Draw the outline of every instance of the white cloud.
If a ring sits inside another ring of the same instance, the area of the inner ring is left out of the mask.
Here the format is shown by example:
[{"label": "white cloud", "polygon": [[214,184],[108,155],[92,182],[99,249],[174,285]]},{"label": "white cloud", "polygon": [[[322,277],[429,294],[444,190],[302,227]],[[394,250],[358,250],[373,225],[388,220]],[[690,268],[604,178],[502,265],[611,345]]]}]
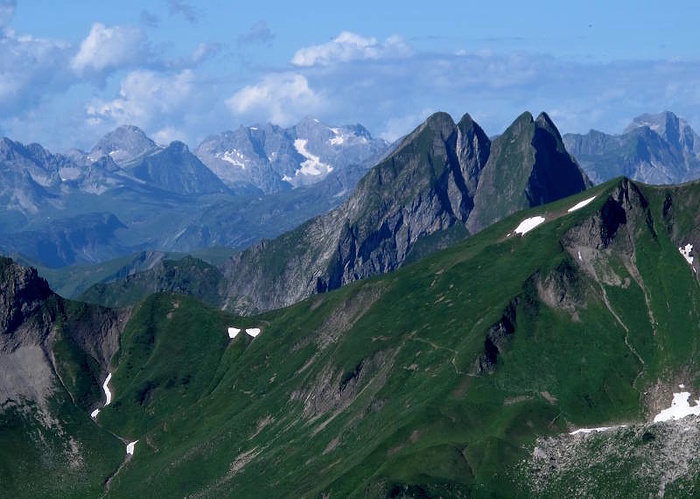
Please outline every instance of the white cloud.
[{"label": "white cloud", "polygon": [[151,135],[152,139],[157,143],[163,145],[167,145],[176,140],[183,142],[185,142],[188,136],[182,131],[172,126],[168,126],[157,131]]},{"label": "white cloud", "polygon": [[390,37],[382,43],[373,37],[368,38],[351,32],[342,32],[339,36],[329,42],[300,49],[295,53],[292,59],[292,64],[301,67],[307,67],[319,65],[325,66],[340,62],[347,62],[357,60],[373,60],[407,56],[412,52],[402,37],[395,35]]},{"label": "white cloud", "polygon": [[406,134],[417,127],[430,115],[436,111],[431,108],[426,108],[418,112],[396,117],[390,117],[387,119],[383,129],[379,134],[380,137],[390,142],[394,141]]},{"label": "white cloud", "polygon": [[310,87],[307,78],[297,73],[275,73],[264,76],[257,84],[244,87],[226,101],[227,106],[235,114],[261,119],[282,125],[287,125],[304,116],[318,112],[322,106],[322,97]]},{"label": "white cloud", "polygon": [[96,124],[107,120],[117,125],[126,124],[135,124],[143,128],[147,128],[153,123],[166,117],[172,118],[178,115],[185,106],[193,93],[194,75],[191,70],[184,70],[174,76],[146,70],[137,70],[129,73],[121,83],[121,89],[117,98],[109,101],[96,100],[87,106],[86,111],[90,122]]},{"label": "white cloud", "polygon": [[69,55],[70,46],[62,42],[25,35],[17,35],[14,30],[8,28],[0,31],[0,113],[4,114],[17,112],[35,104],[47,93],[55,89],[64,90],[70,83],[70,79],[66,73],[65,68]]},{"label": "white cloud", "polygon": [[135,66],[147,60],[149,56],[149,51],[146,36],[140,28],[127,26],[118,26],[108,27],[100,23],[94,23],[88,36],[81,42],[80,49],[71,61],[71,67],[79,76],[88,73],[101,73],[107,70],[112,70],[125,67]]}]

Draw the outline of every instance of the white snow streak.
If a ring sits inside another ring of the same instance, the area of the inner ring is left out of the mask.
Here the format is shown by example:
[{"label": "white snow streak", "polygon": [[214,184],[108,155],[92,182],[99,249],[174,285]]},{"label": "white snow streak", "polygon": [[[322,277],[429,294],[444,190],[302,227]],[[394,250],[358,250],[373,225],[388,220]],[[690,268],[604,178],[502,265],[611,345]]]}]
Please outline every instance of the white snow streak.
[{"label": "white snow streak", "polygon": [[591,202],[595,199],[595,196],[592,197],[584,200],[576,204],[567,210],[569,213],[577,210],[585,206]]},{"label": "white snow streak", "polygon": [[293,142],[295,147],[299,153],[307,159],[301,163],[301,168],[295,173],[297,174],[318,176],[324,174],[329,173],[334,170],[331,166],[320,161],[320,157],[314,155],[305,149],[308,142],[306,139],[297,139]]},{"label": "white snow streak", "polygon": [[103,384],[103,389],[105,393],[106,399],[104,406],[106,406],[110,404],[112,397],[111,391],[109,390],[108,385],[109,381],[111,380],[112,374],[108,372],[108,376]]},{"label": "white snow streak", "polygon": [[240,333],[241,329],[233,327],[229,327],[228,330],[228,334],[229,338],[233,339],[234,338]]},{"label": "white snow streak", "polygon": [[241,152],[235,149],[231,151],[226,151],[223,153],[217,153],[216,157],[233,165],[245,170],[246,166],[244,162],[246,158]]},{"label": "white snow streak", "polygon": [[621,428],[625,428],[628,426],[623,424],[624,425],[611,426],[591,428],[582,428],[569,433],[569,435],[586,434],[594,433],[603,432],[613,429]]},{"label": "white snow streak", "polygon": [[532,217],[524,220],[515,228],[515,233],[523,235],[536,227],[545,221],[545,218],[541,216]]},{"label": "white snow streak", "polygon": [[663,410],[654,418],[654,422],[660,422],[672,420],[678,420],[690,415],[700,415],[700,400],[696,400],[694,407],[689,405],[690,392],[683,391],[685,392],[675,393],[674,392],[671,407]]},{"label": "white snow streak", "polygon": [[96,419],[98,414],[99,414],[100,410],[101,409],[96,409],[90,414],[93,419]]}]

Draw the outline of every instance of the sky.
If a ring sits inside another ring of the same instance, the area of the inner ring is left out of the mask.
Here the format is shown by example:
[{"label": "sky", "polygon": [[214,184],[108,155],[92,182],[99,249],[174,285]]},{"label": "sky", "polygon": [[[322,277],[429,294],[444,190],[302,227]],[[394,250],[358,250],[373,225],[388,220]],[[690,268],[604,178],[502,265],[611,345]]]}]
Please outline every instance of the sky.
[{"label": "sky", "polygon": [[548,112],[561,131],[585,133],[592,128],[619,134],[636,115],[672,110],[700,131],[700,32],[696,27],[700,14],[700,1],[677,0],[671,3],[621,0],[570,2],[504,0],[421,2],[375,1],[239,2],[219,0],[102,0],[0,0],[0,134],[25,143],[38,142],[57,153],[73,148],[90,149],[100,136],[122,124],[135,124],[161,144],[180,139],[194,149],[207,135],[267,121],[287,127],[310,115],[330,125],[361,123],[374,135],[393,140],[412,130],[434,111],[448,111],[457,121],[466,111],[491,135],[501,133],[522,111]]}]

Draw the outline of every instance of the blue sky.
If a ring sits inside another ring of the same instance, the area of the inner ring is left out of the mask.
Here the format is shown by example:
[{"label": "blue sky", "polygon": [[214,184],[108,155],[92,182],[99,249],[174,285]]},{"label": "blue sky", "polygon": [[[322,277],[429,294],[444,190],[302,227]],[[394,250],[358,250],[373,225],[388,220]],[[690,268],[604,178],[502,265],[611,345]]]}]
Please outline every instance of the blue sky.
[{"label": "blue sky", "polygon": [[467,111],[491,134],[500,133],[521,111],[548,111],[563,132],[585,132],[591,128],[618,133],[639,113],[673,110],[700,130],[700,38],[696,25],[700,12],[700,3],[681,0],[664,7],[661,2],[635,1],[580,2],[464,1],[422,2],[418,8],[406,2],[355,1],[351,2],[235,2],[219,0],[84,1],[0,0],[0,134],[25,142],[39,142],[58,152],[72,147],[89,148],[99,136],[121,124],[135,124],[162,143],[179,138],[194,148],[206,135],[248,124],[270,121],[287,126],[310,114],[330,124],[363,123],[373,134],[393,139],[411,130],[433,111],[447,111],[457,119]]}]

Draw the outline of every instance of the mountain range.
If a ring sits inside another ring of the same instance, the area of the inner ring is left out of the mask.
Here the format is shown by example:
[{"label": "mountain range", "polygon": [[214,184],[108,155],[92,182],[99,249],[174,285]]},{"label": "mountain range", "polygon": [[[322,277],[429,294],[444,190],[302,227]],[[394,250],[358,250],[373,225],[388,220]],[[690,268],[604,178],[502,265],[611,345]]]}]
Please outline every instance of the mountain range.
[{"label": "mountain range", "polygon": [[[0,140],[0,219],[4,222],[0,231],[0,250],[40,265],[51,267],[100,262],[143,250],[188,251],[218,245],[240,249],[263,237],[271,237],[335,206],[345,198],[363,174],[390,146],[384,140],[374,138],[361,126],[330,127],[310,118],[289,129],[272,126],[243,128],[207,138],[193,154],[185,144],[176,141],[167,146],[158,145],[135,126],[122,126],[101,138],[90,152],[72,150],[65,154],[53,154],[38,144],[24,145],[6,138]],[[229,162],[232,154],[239,159],[240,165]]]},{"label": "mountain range", "polygon": [[700,138],[687,122],[670,112],[666,111],[658,114],[646,114],[636,117],[621,135],[610,135],[594,130],[584,135],[574,134],[566,134],[563,138],[566,148],[577,160],[592,181],[598,183],[620,176],[625,176],[641,182],[658,185],[663,184],[676,184],[700,178]]},{"label": "mountain range", "polygon": [[[60,299],[35,272],[5,259],[1,261],[0,320],[2,331],[0,394],[3,398],[0,469],[4,492],[13,496],[139,497],[144,495],[218,497],[634,497],[640,494],[692,498],[700,485],[699,416],[664,420],[668,411],[681,409],[698,385],[697,359],[700,292],[694,249],[700,241],[697,236],[699,182],[656,188],[621,178],[557,201],[520,210],[468,238],[392,272],[352,283],[262,315],[242,317],[225,313],[182,294],[155,294],[127,309],[116,310]],[[408,169],[398,158],[422,157],[425,167],[413,165],[410,185],[451,183],[457,166],[485,164],[478,176],[483,179],[492,154],[503,146],[493,141],[489,153],[440,156],[460,143],[482,144],[478,129],[466,115],[457,125],[447,115],[435,115],[406,140],[393,154],[394,173]],[[549,129],[547,118],[520,116],[511,132],[531,139]],[[388,177],[391,157],[368,176],[403,187],[401,176]],[[536,159],[523,167],[539,172]]]},{"label": "mountain range", "polygon": [[467,114],[456,124],[447,113],[436,113],[405,138],[388,157],[371,169],[360,181],[352,195],[340,206],[327,214],[311,220],[273,240],[265,240],[219,264],[221,276],[216,280],[216,289],[187,290],[182,283],[202,281],[197,276],[184,277],[191,271],[200,277],[204,265],[192,266],[190,261],[183,261],[176,278],[163,278],[179,265],[156,266],[143,274],[131,276],[125,281],[97,285],[81,295],[81,299],[105,305],[126,305],[156,291],[187,292],[214,305],[246,314],[288,306],[315,293],[326,292],[357,280],[392,271],[453,241],[466,237],[518,210],[542,204],[583,191],[588,181],[564,148],[559,132],[544,112],[536,120],[526,111],[493,144],[478,124]]}]

